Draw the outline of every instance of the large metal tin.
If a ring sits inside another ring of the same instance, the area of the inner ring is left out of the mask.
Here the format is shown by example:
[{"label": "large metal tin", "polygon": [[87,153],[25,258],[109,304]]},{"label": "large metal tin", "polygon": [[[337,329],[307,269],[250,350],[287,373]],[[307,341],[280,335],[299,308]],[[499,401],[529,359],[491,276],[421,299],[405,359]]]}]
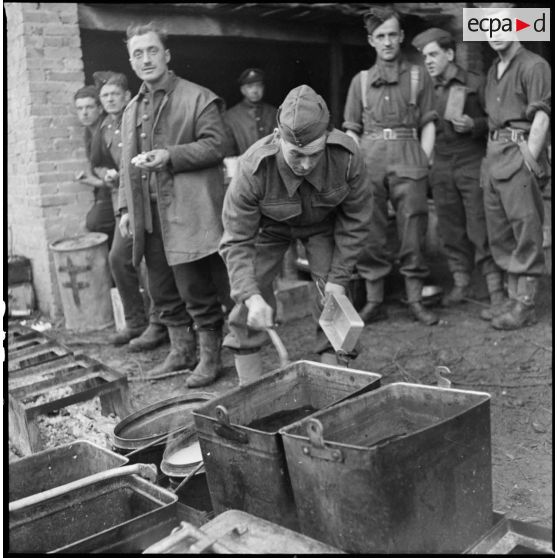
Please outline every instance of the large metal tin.
[{"label": "large metal tin", "polygon": [[490,394],[401,383],[394,383],[327,409],[281,430],[298,515],[302,533],[352,553],[461,553],[492,526],[491,440],[490,435]]},{"label": "large metal tin", "polygon": [[177,523],[176,495],[135,475],[131,475],[120,478],[104,480],[48,499],[9,514],[9,552],[23,553],[68,552],[74,553],[99,552],[141,552],[151,544],[167,535]]},{"label": "large metal tin", "polygon": [[[298,361],[266,375],[254,382],[226,393],[193,412],[204,461],[214,512],[220,513],[229,509],[239,509],[290,528],[298,529],[298,523],[281,440],[278,431],[266,432],[248,427],[254,420],[269,416],[275,412],[296,409],[309,405],[315,409],[321,409],[349,397],[377,388],[380,383],[381,376],[377,374],[307,361]],[[230,425],[224,422],[219,409],[227,409]]]},{"label": "large metal tin", "polygon": [[349,352],[353,350],[364,327],[364,323],[352,305],[347,296],[343,295],[328,293],[323,310],[319,319],[319,324],[328,339],[336,351]]},{"label": "large metal tin", "polygon": [[226,553],[239,554],[275,554],[279,553],[288,555],[309,554],[337,554],[342,553],[337,549],[296,532],[247,513],[236,510],[231,510],[221,514],[197,529],[187,523],[181,524],[181,529],[147,549],[146,553],[198,554],[207,552],[218,554]]},{"label": "large metal tin", "polygon": [[96,473],[124,465],[128,462],[128,459],[96,444],[86,440],[79,440],[69,444],[46,450],[10,463],[8,468],[9,476],[9,498],[10,502],[83,478]]}]

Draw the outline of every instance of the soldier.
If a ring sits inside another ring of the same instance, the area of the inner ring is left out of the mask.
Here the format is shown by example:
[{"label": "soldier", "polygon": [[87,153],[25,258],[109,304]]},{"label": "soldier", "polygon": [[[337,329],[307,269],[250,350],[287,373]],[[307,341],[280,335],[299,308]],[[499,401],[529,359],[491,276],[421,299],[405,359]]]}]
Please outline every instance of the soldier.
[{"label": "soldier", "polygon": [[367,303],[359,314],[366,324],[388,317],[384,304],[384,281],[392,269],[387,251],[388,203],[390,199],[395,211],[400,243],[399,257],[400,271],[404,276],[408,304],[412,316],[423,324],[432,325],[438,322],[437,316],[422,305],[422,281],[430,274],[423,257],[428,216],[427,195],[427,174],[435,138],[435,122],[434,94],[431,80],[422,66],[411,65],[401,57],[400,49],[404,36],[398,13],[390,7],[371,8],[364,18],[370,46],[376,51],[377,61],[371,68],[356,75],[351,82],[345,107],[343,128],[359,145],[365,159],[368,175],[368,182],[373,192],[373,216],[369,236],[357,264],[357,269],[366,282]]},{"label": "soldier", "polygon": [[259,139],[272,133],[276,123],[276,115],[277,109],[273,106],[262,101],[265,89],[264,84],[264,72],[256,68],[251,68],[243,71],[238,80],[243,100],[225,112],[224,120],[230,141],[227,154],[237,156],[242,154]]},{"label": "soldier", "polygon": [[412,44],[423,54],[427,70],[433,80],[436,97],[436,108],[439,118],[436,124],[435,155],[429,177],[438,218],[438,229],[443,241],[454,283],[452,290],[442,299],[445,306],[459,303],[471,296],[471,274],[476,263],[486,280],[492,306],[501,305],[504,301],[502,274],[490,253],[483,203],[483,195],[480,186],[480,165],[486,149],[487,118],[482,106],[485,81],[482,76],[463,69],[455,63],[456,44],[450,33],[440,28],[431,28],[413,38]]},{"label": "soldier", "polygon": [[551,72],[549,64],[540,56],[524,48],[518,40],[510,40],[509,33],[504,39],[495,33],[489,43],[498,56],[489,69],[485,91],[485,105],[488,116],[489,136],[486,157],[481,168],[485,208],[491,252],[498,266],[507,273],[508,301],[491,312],[491,325],[497,329],[516,329],[536,322],[535,300],[540,276],[544,273],[543,230],[544,209],[541,192],[550,174],[550,166],[547,153],[549,118],[551,111]]},{"label": "soldier", "polygon": [[[366,187],[363,161],[354,142],[339,130],[329,129],[329,111],[323,99],[305,84],[290,91],[279,110],[277,131],[254,144],[240,159],[239,172],[228,187],[223,210],[224,233],[219,249],[226,262],[231,282],[232,296],[236,304],[229,317],[230,332],[223,343],[235,351],[235,364],[241,385],[259,377],[262,372],[260,349],[267,339],[265,329],[273,326],[273,309],[275,305],[272,284],[280,270],[283,256],[293,239],[299,238],[305,246],[313,278],[324,285],[324,292],[344,294],[362,244],[367,237],[371,213],[371,191]],[[316,350],[325,362],[332,362],[334,354],[323,333],[319,333]]]},{"label": "soldier", "polygon": [[222,306],[230,303],[227,269],[218,253],[218,244],[222,234],[221,212],[224,194],[224,187],[221,166],[226,138],[220,110],[222,101],[210,90],[178,77],[167,67],[171,56],[166,44],[166,34],[152,23],[144,25],[130,26],[127,31],[127,45],[133,70],[143,82],[137,96],[132,99],[124,111],[121,134],[123,143],[119,197],[119,206],[122,215],[120,225],[123,236],[133,234],[133,261],[136,266],[145,254],[151,296],[161,311],[160,318],[168,328],[172,349],[163,364],[150,372],[155,375],[192,367],[196,361],[196,339],[191,327],[191,314],[199,334],[200,360],[187,382],[188,387],[197,387],[214,382],[222,368],[220,353],[224,315]]}]

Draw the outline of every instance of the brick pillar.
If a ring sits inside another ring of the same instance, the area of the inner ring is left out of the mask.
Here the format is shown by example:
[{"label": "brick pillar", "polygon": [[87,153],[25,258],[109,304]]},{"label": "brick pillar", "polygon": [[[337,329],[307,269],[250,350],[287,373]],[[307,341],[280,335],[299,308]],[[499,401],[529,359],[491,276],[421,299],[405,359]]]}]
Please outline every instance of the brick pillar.
[{"label": "brick pillar", "polygon": [[48,245],[55,240],[84,232],[85,215],[93,200],[92,190],[77,183],[73,177],[86,166],[83,132],[73,109],[73,93],[85,83],[76,3],[21,3],[9,2],[4,4],[7,23],[8,161],[8,223],[9,241],[15,253],[29,258],[32,263],[34,288],[40,310],[52,318],[61,317],[61,307],[53,260]]}]

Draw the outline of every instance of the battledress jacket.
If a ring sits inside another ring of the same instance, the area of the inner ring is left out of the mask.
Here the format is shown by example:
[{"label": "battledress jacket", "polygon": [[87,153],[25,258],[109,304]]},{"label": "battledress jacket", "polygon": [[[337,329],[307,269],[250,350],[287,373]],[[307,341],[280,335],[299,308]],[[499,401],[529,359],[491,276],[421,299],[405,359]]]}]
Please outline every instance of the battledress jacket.
[{"label": "battledress jacket", "polygon": [[[164,96],[152,127],[152,147],[167,149],[170,155],[169,166],[157,174],[156,194],[166,258],[171,266],[198,260],[216,252],[223,231],[221,215],[225,189],[221,162],[223,158],[226,139],[224,127],[221,116],[222,102],[212,91],[176,76],[173,86]],[[128,209],[134,237],[133,252],[134,265],[138,265],[144,253],[145,231],[146,226],[145,205],[149,203],[149,193],[142,181],[142,170],[131,164],[131,160],[138,152],[138,142],[137,137],[142,121],[138,95],[132,99],[124,111],[121,131],[123,144],[120,174],[119,209]]]},{"label": "battledress jacket", "polygon": [[[354,141],[341,131],[334,129],[328,135],[324,154],[317,166],[306,178],[297,178],[286,166],[281,154],[278,135],[274,133],[258,141],[240,159],[239,171],[227,190],[223,212],[223,219],[225,230],[220,246],[220,252],[226,262],[231,283],[231,297],[238,303],[255,294],[261,294],[255,275],[255,249],[258,235],[280,233],[297,239],[333,230],[334,242],[333,256],[327,280],[347,287],[361,249],[367,239],[372,215],[372,194],[365,181],[365,166],[358,147]],[[302,199],[296,184],[308,181],[312,185],[310,199]]]}]

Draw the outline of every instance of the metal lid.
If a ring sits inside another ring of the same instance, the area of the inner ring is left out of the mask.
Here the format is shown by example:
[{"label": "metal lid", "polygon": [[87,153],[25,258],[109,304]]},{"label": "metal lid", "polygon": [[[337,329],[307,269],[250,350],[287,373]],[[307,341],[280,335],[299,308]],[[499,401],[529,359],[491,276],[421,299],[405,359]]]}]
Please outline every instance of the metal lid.
[{"label": "metal lid", "polygon": [[95,232],[57,240],[50,244],[50,249],[54,251],[61,251],[59,252],[82,250],[91,248],[105,243],[108,239],[108,235],[104,233],[96,233]]}]

